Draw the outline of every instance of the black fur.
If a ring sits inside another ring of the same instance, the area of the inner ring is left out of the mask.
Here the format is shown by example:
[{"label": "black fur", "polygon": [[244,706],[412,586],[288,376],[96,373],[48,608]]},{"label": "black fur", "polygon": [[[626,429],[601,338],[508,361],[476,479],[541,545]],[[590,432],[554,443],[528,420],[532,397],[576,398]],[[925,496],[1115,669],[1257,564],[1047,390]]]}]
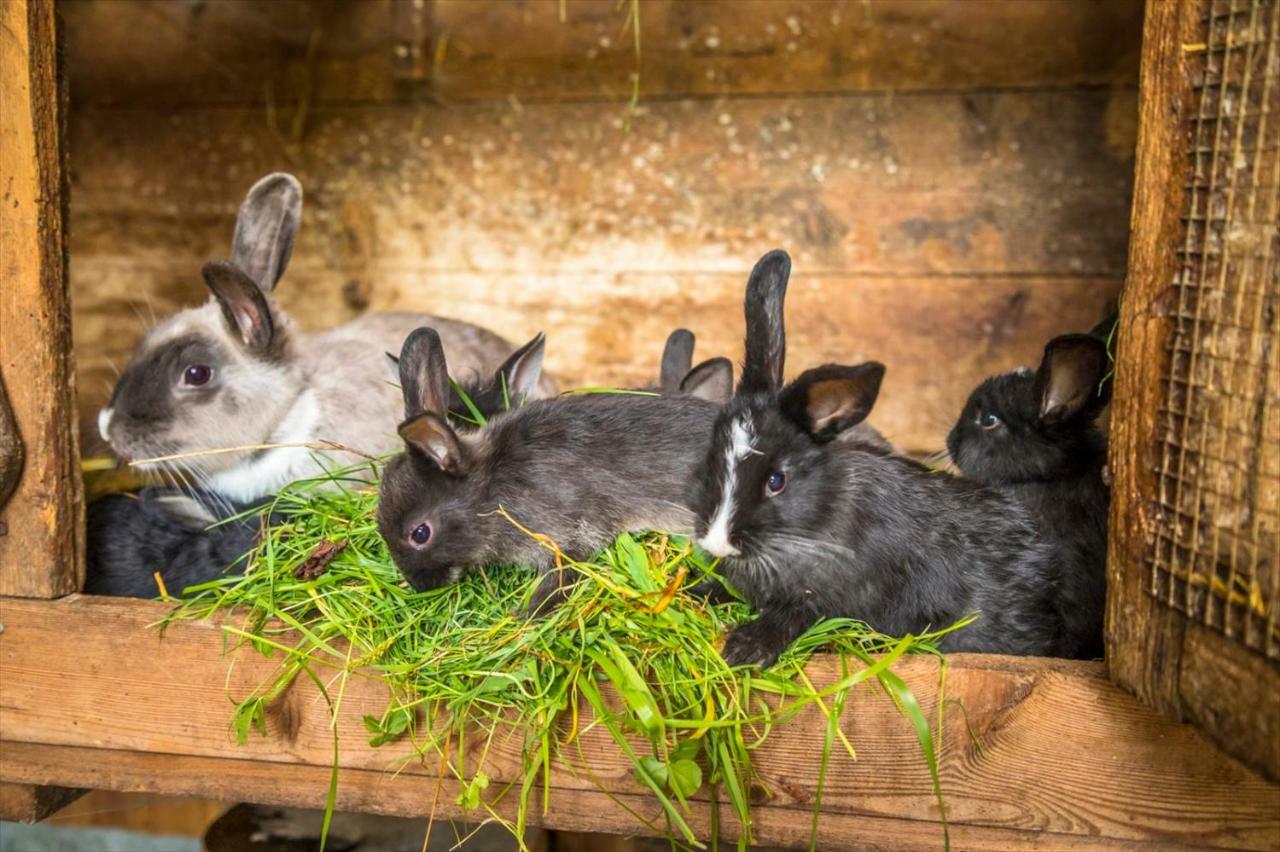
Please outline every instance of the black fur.
[{"label": "black fur", "polygon": [[778,390],[782,385],[785,362],[785,333],[782,321],[785,295],[791,267],[789,255],[782,250],[774,250],[762,256],[753,269],[748,280],[746,302],[757,307],[746,311],[746,354],[738,389],[738,393],[747,393]]},{"label": "black fur", "polygon": [[[981,612],[979,621],[943,640],[944,650],[1046,655],[1055,653],[1059,622],[1052,605],[1054,566],[1050,549],[1038,541],[1029,514],[1013,501],[972,482],[934,473],[910,459],[873,452],[852,444],[820,443],[781,411],[774,396],[762,394],[736,398],[717,421],[704,475],[698,478],[694,497],[699,537],[704,536],[720,498],[732,423],[746,417],[755,431],[755,453],[738,464],[732,542],[741,555],[721,560],[723,574],[761,613],[759,620],[734,632],[724,650],[729,662],[771,664],[787,645],[820,617],[851,617],[894,636],[947,626],[969,612]],[[786,474],[786,489],[775,497],[766,497],[766,480],[774,470]]]},{"label": "black fur", "polygon": [[[1038,526],[1042,538],[1056,550],[1062,573],[1055,602],[1062,618],[1066,640],[1061,651],[1064,656],[1091,658],[1102,657],[1106,586],[1105,572],[1109,489],[1103,479],[1107,440],[1093,422],[1107,400],[1107,392],[1097,393],[1107,366],[1103,345],[1084,336],[1070,335],[1051,341],[1039,372],[1024,370],[988,378],[972,394],[946,440],[952,459],[966,477],[999,490],[1026,508]],[[1074,361],[1070,382],[1078,387],[1082,403],[1051,418],[1045,418],[1045,390],[1054,380],[1052,372],[1070,350]]]},{"label": "black fur", "polygon": [[[174,511],[173,501],[191,499],[163,488],[147,488],[135,495],[111,494],[90,503],[87,510],[86,594],[151,598],[160,594],[153,573],[159,571],[169,593],[179,595],[184,588],[245,570],[244,558],[254,547],[264,519],[256,514],[211,527],[195,518]],[[235,513],[250,507],[235,507]]]},{"label": "black fur", "polygon": [[[692,515],[684,501],[690,473],[705,454],[717,408],[704,400],[685,396],[657,397],[617,394],[594,394],[539,401],[493,416],[484,428],[471,435],[440,436],[439,412],[421,411],[400,427],[408,442],[408,452],[391,460],[383,475],[378,512],[379,528],[397,565],[416,589],[429,589],[457,580],[470,566],[517,563],[548,569],[554,564],[553,552],[499,514],[500,507],[530,531],[550,537],[571,558],[583,560],[625,531],[646,528],[692,533]],[[533,610],[559,593],[561,577],[553,574],[536,593]],[[424,523],[431,525],[431,538],[424,547],[413,544],[411,532]],[[415,427],[429,419],[425,437]],[[442,357],[433,369],[445,370]]]}]

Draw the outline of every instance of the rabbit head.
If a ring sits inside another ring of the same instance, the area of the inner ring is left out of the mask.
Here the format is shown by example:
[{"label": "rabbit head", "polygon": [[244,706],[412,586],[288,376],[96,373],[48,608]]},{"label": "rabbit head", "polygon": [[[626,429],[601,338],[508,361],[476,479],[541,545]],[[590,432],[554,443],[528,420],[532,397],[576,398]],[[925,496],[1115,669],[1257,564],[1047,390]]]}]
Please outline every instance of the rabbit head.
[{"label": "rabbit head", "polygon": [[[302,390],[303,375],[294,362],[290,323],[270,297],[289,260],[300,217],[302,194],[297,179],[281,172],[263,178],[252,187],[239,210],[233,238],[231,259],[207,263],[201,271],[212,298],[201,307],[184,310],[154,325],[141,340],[99,418],[99,433],[125,461],[165,455],[178,455],[217,447],[257,445],[267,440]],[[146,466],[155,469],[208,475],[237,463],[241,456],[230,453]]]},{"label": "rabbit head", "polygon": [[[426,590],[457,581],[466,567],[482,561],[485,545],[512,531],[511,525],[493,513],[478,513],[488,489],[487,460],[481,443],[467,440],[465,425],[473,415],[451,385],[441,340],[432,328],[419,328],[406,339],[399,360],[400,381],[404,397],[406,420],[398,427],[407,451],[389,460],[383,473],[378,506],[378,526],[394,560],[415,590]],[[510,356],[490,381],[469,394],[473,405],[485,418],[516,407],[535,393],[540,378],[545,339],[541,333]]]},{"label": "rabbit head", "polygon": [[972,393],[946,440],[950,455],[965,476],[986,484],[1001,484],[1059,478],[1097,462],[1102,437],[1093,422],[1109,401],[1110,383],[1105,380],[1111,367],[1105,343],[1093,335],[1069,334],[1050,340],[1038,370],[1021,369],[987,379]]},{"label": "rabbit head", "polygon": [[714,556],[751,558],[768,550],[771,533],[780,529],[794,535],[821,524],[829,501],[841,490],[822,446],[865,419],[874,403],[885,368],[873,362],[856,366],[829,365],[809,370],[784,387],[785,338],[783,308],[791,261],[783,251],[773,251],[759,260],[749,279],[745,304],[747,330],[743,373],[734,397],[717,418],[703,475],[695,479],[693,505],[697,514],[696,532],[700,546]]}]

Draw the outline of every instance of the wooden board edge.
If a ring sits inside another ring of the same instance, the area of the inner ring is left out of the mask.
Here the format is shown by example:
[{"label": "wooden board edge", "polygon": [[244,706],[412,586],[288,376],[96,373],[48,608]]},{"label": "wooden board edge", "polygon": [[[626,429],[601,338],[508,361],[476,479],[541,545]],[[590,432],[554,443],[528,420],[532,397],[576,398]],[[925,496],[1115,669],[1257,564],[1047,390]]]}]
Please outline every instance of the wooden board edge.
[{"label": "wooden board edge", "polygon": [[[0,820],[27,823],[37,822],[55,813],[76,800],[87,792],[85,788],[27,784],[5,780],[0,780]],[[0,771],[0,779],[4,777],[3,771]]]},{"label": "wooden board edge", "polygon": [[1183,49],[1204,6],[1203,0],[1165,0],[1147,4],[1142,54],[1140,110],[1128,274],[1121,298],[1111,419],[1110,468],[1113,474],[1108,563],[1107,659],[1113,680],[1174,720],[1183,719],[1177,689],[1184,623],[1180,613],[1163,606],[1151,595],[1145,563],[1156,483],[1154,456],[1162,388],[1161,379],[1169,362],[1168,340],[1172,325],[1167,295],[1178,268],[1175,235],[1180,233],[1184,194],[1183,179],[1184,120],[1192,92]]}]

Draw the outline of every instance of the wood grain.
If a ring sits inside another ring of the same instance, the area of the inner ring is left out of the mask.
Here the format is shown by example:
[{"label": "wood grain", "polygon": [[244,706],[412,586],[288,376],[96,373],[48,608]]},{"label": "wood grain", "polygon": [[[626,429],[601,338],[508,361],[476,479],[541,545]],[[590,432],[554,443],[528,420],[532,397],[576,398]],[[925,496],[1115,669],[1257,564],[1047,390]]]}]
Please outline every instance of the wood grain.
[{"label": "wood grain", "polygon": [[[741,290],[751,263],[770,247],[785,246],[795,258],[796,284],[788,306],[795,370],[831,359],[878,358],[891,369],[885,402],[875,415],[881,429],[910,449],[936,450],[968,391],[988,374],[1032,362],[1048,337],[1094,324],[1119,287],[1125,256],[1129,150],[1122,138],[1109,140],[1102,127],[1121,95],[1101,91],[737,101],[722,105],[683,102],[655,105],[624,135],[617,114],[584,104],[443,109],[370,108],[318,111],[304,148],[286,157],[256,112],[190,110],[170,115],[89,111],[72,126],[77,153],[72,264],[84,439],[95,447],[95,413],[148,318],[207,298],[196,271],[206,258],[224,253],[242,187],[272,168],[294,169],[307,188],[301,236],[280,297],[305,327],[328,327],[371,307],[427,309],[489,325],[516,340],[548,331],[548,367],[568,384],[632,385],[652,380],[661,343],[674,325],[686,324],[700,336],[700,352],[740,357]],[[187,167],[193,150],[202,167]]]},{"label": "wood grain", "polygon": [[[6,685],[0,724],[0,779],[250,799],[313,806],[322,798],[333,747],[326,712],[313,689],[298,684],[268,717],[269,735],[237,748],[229,728],[231,696],[241,696],[270,673],[272,663],[253,653],[239,654],[229,677],[219,630],[208,624],[173,624],[161,639],[151,625],[166,609],[156,603],[73,597],[52,604],[0,600],[0,677]],[[1090,844],[1270,848],[1280,832],[1280,791],[1214,750],[1191,728],[1170,724],[1111,686],[1099,664],[958,655],[950,660],[945,697],[960,701],[982,749],[970,742],[962,715],[948,704],[942,772],[950,819],[975,848],[1068,848]],[[858,764],[834,760],[824,797],[823,849],[864,843],[873,848],[935,848],[940,841],[936,805],[910,729],[882,694],[868,689],[856,693],[843,726],[860,754]],[[359,718],[383,708],[384,687],[357,677],[347,683],[339,725],[342,807],[419,816],[428,809],[437,783],[431,766],[410,765],[394,778],[384,773],[404,751],[403,745],[371,749]],[[816,768],[813,757],[818,715],[808,713],[776,730],[756,755],[761,782],[774,796],[757,814],[760,842],[805,843]],[[633,830],[587,776],[558,764],[551,774],[552,808],[545,825],[576,830]],[[581,757],[570,753],[571,764],[589,763],[596,781],[647,815],[658,813],[606,735],[596,729],[581,737]],[[937,662],[916,657],[897,666],[931,717],[937,712]],[[519,740],[499,735],[485,770],[497,781],[515,778],[521,766]],[[439,797],[441,815],[453,815],[453,782],[445,782]],[[830,682],[836,670],[828,661],[811,667],[817,682]],[[705,802],[695,808],[699,825],[706,826]]]},{"label": "wood grain", "polygon": [[[367,0],[355,4],[321,0],[281,0],[253,4],[221,0],[192,5],[129,0],[64,0],[73,90],[85,103],[178,108],[196,104],[274,104],[286,128],[297,104],[429,99],[451,103],[514,98],[524,101],[607,99],[624,104],[632,95],[632,74],[638,72],[642,98],[679,97],[1134,84],[1142,3],[1137,0],[985,0],[958,4],[949,0],[898,0],[888,3],[859,0],[736,0],[732,4],[691,0],[645,0],[641,7],[641,51],[637,59],[632,32],[623,29],[631,5],[607,0],[429,0],[421,5],[422,27],[410,27],[396,9],[414,8],[409,0]],[[147,50],[138,50],[138,32],[148,33]]]},{"label": "wood grain", "polygon": [[0,172],[4,186],[0,216],[0,370],[27,457],[18,487],[0,514],[0,594],[53,598],[80,588],[83,576],[81,539],[83,535],[82,504],[74,397],[74,375],[63,229],[65,190],[62,150],[64,110],[58,86],[54,8],[51,3],[14,0],[0,5]]}]

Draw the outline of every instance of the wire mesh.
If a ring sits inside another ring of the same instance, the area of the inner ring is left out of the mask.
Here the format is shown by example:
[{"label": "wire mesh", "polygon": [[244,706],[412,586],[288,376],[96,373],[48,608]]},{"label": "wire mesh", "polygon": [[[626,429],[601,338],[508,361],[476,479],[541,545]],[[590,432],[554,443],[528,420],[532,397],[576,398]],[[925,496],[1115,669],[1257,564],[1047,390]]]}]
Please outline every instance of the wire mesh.
[{"label": "wire mesh", "polygon": [[1173,324],[1159,438],[1154,535],[1148,554],[1151,594],[1200,622],[1274,659],[1280,659],[1280,366],[1280,44],[1280,0],[1212,0],[1200,23],[1203,40],[1183,46],[1189,63],[1196,109],[1186,122],[1186,191],[1179,273],[1172,285]]}]

